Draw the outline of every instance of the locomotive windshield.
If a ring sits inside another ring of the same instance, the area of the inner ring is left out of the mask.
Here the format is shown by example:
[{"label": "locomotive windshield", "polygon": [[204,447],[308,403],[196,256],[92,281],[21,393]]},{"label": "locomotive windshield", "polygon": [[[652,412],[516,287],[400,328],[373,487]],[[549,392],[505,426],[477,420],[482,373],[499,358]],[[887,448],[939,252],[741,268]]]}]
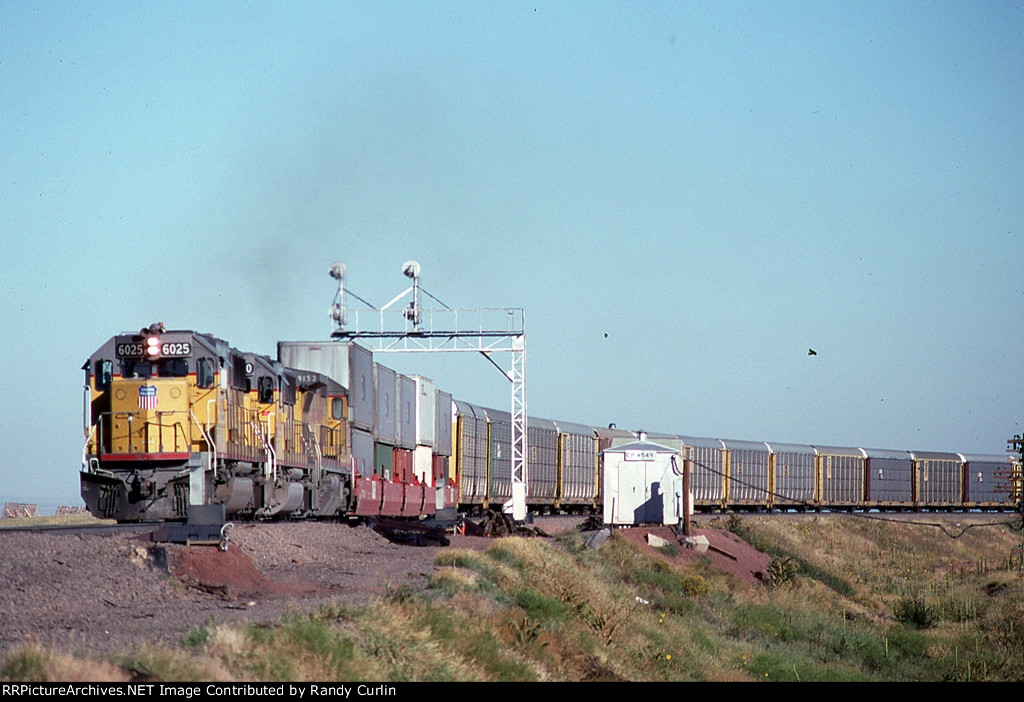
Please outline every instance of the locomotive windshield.
[{"label": "locomotive windshield", "polygon": [[187,377],[189,370],[189,364],[187,359],[175,358],[166,358],[153,361],[146,361],[127,359],[121,360],[121,374],[123,378],[148,379],[154,377],[170,378],[175,377]]}]

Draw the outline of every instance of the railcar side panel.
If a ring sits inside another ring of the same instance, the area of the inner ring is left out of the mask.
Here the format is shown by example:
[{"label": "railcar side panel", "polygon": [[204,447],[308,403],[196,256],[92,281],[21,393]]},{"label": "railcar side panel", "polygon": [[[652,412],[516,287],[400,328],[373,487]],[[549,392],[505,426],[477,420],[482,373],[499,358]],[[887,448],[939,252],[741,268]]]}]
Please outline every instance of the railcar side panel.
[{"label": "railcar side panel", "polygon": [[373,438],[371,433],[362,429],[351,428],[351,434],[352,454],[355,461],[355,468],[363,478],[368,479],[375,474],[375,448]]},{"label": "railcar side panel", "polygon": [[453,452],[453,423],[452,419],[453,401],[451,394],[436,389],[434,402],[435,410],[435,433],[434,454],[442,456],[451,456]]},{"label": "railcar side panel", "polygon": [[819,506],[826,508],[842,507],[851,508],[865,504],[867,497],[866,487],[867,465],[867,455],[859,448],[817,447],[817,482],[818,486],[816,501]]},{"label": "railcar side panel", "polygon": [[773,506],[780,509],[813,507],[815,499],[815,452],[813,447],[808,446],[768,442],[771,458],[771,474],[773,478],[773,491],[772,502]]},{"label": "railcar side panel", "polygon": [[455,431],[457,437],[456,446],[456,479],[460,489],[460,503],[468,505],[480,506],[486,503],[488,495],[487,491],[488,479],[487,471],[488,453],[487,421],[482,409],[456,399],[457,417]]},{"label": "railcar side panel", "polygon": [[374,441],[392,446],[396,445],[398,430],[396,414],[398,403],[397,397],[398,389],[397,372],[377,363],[373,363],[374,401],[376,409],[376,417],[373,427]]},{"label": "railcar side panel", "polygon": [[912,481],[912,464],[910,454],[905,451],[896,451],[872,449],[865,449],[867,460],[867,505],[882,508],[908,508],[913,506]]},{"label": "railcar side panel", "polygon": [[398,446],[405,449],[414,449],[417,441],[416,430],[417,417],[416,412],[416,405],[418,393],[415,380],[410,377],[399,374],[398,379],[396,419],[398,425],[396,441]]},{"label": "railcar side panel", "polygon": [[1011,478],[1015,471],[1019,472],[1020,466],[1012,457],[1005,455],[961,454],[965,465],[964,506],[971,508],[1012,508]]},{"label": "railcar side panel", "polygon": [[422,376],[414,375],[410,377],[415,386],[414,395],[413,417],[415,425],[414,430],[414,442],[416,446],[434,447],[436,439],[436,393],[433,381]]},{"label": "railcar side panel", "polygon": [[599,475],[597,455],[597,438],[593,427],[558,421],[557,425],[558,433],[558,449],[559,503],[563,506],[576,506],[587,505],[596,506],[599,492]]},{"label": "railcar side panel", "polygon": [[378,442],[374,442],[373,474],[379,476],[381,479],[389,481],[395,479],[394,466],[394,446]]},{"label": "railcar side panel", "polygon": [[770,480],[770,456],[768,446],[762,442],[730,441],[722,441],[726,451],[728,486],[727,501],[730,505],[753,507],[767,507],[771,505],[772,486]]},{"label": "railcar side panel", "polygon": [[528,465],[527,502],[541,507],[556,505],[558,496],[558,433],[556,424],[549,420],[531,417],[527,421],[527,457]]},{"label": "railcar side panel", "polygon": [[726,453],[723,443],[716,439],[683,436],[682,457],[693,462],[690,482],[690,489],[694,497],[694,507],[704,509],[725,507],[726,501]]},{"label": "railcar side panel", "polygon": [[511,464],[512,450],[511,446],[512,436],[511,413],[489,408],[484,408],[488,421],[488,471],[489,475],[488,488],[488,503],[493,507],[499,507],[511,499],[512,494],[511,483]]},{"label": "railcar side panel", "polygon": [[913,463],[913,486],[916,506],[924,508],[949,508],[963,503],[964,462],[958,454],[923,452],[916,451],[910,453]]}]

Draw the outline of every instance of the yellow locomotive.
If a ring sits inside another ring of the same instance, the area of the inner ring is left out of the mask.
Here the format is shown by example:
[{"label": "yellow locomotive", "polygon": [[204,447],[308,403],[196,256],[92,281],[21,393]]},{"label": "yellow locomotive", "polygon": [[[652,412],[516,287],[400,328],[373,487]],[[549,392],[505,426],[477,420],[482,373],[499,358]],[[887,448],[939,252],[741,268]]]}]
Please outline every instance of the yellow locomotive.
[{"label": "yellow locomotive", "polygon": [[81,480],[82,496],[91,514],[126,521],[151,521],[186,518],[191,505],[224,504],[226,515],[265,517],[292,515],[331,516],[348,512],[352,498],[352,459],[348,439],[348,406],[346,389],[323,374],[289,368],[268,357],[238,351],[219,338],[188,330],[167,330],[159,323],[138,331],[114,336],[93,353],[85,365],[85,442]]}]

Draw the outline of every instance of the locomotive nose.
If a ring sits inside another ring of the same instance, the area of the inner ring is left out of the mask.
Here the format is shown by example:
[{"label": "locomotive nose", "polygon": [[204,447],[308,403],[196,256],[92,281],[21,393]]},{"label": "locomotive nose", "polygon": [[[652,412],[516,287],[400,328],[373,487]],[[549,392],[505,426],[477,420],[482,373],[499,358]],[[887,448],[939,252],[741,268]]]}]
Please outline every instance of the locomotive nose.
[{"label": "locomotive nose", "polygon": [[187,385],[185,379],[126,379],[117,381],[113,389],[112,416],[113,428],[111,454],[130,454],[175,453],[188,451],[188,421],[189,413]]}]

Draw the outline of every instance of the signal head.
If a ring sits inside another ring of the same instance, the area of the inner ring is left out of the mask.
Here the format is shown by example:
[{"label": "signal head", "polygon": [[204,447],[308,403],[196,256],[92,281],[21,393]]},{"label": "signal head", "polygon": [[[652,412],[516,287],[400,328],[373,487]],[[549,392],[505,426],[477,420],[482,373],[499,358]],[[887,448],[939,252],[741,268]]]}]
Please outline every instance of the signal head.
[{"label": "signal head", "polygon": [[416,278],[420,276],[421,269],[419,263],[413,260],[409,260],[402,264],[402,271],[405,276],[411,278]]}]

